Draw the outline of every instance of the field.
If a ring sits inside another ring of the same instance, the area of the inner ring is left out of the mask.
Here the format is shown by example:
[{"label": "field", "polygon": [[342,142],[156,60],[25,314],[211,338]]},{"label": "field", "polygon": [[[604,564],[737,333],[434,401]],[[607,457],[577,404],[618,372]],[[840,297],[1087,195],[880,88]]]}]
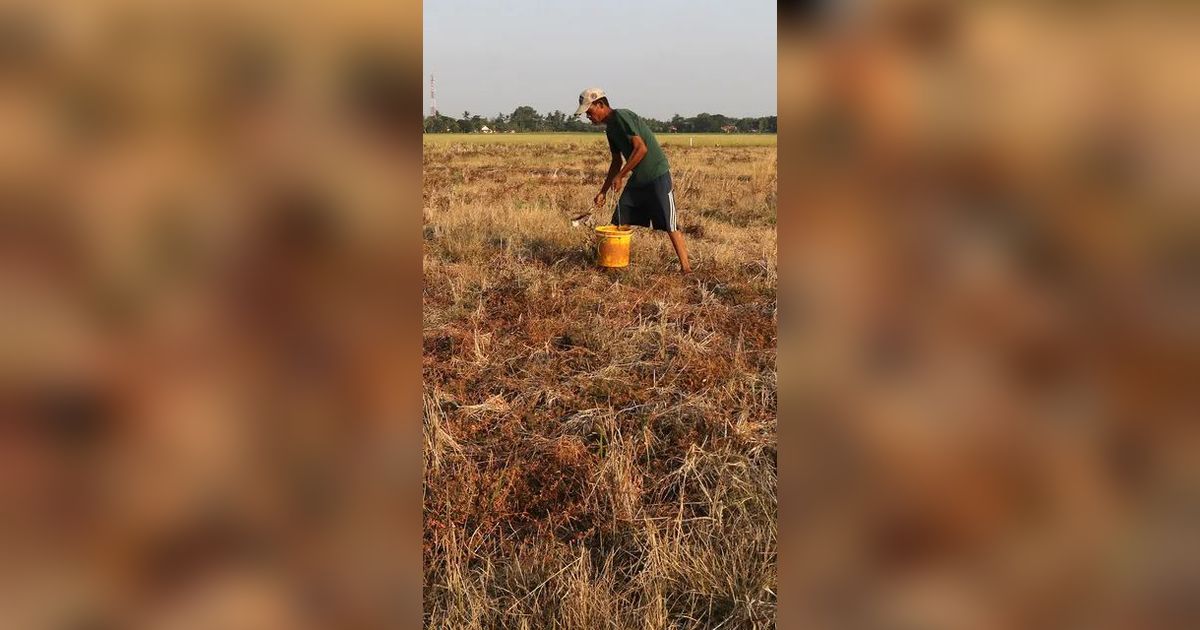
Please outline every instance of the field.
[{"label": "field", "polygon": [[[561,143],[603,147],[605,142],[603,133],[499,133],[492,134],[434,133],[423,135],[425,145],[486,144],[530,144],[541,145],[550,143],[557,144]],[[662,146],[722,147],[733,146],[764,146],[775,147],[777,143],[777,134],[750,134],[698,133],[694,134],[678,133],[674,134],[664,133],[656,136]]]},{"label": "field", "polygon": [[601,136],[513,134],[506,136],[424,136],[424,589],[426,626],[443,628],[625,628],[774,627],[776,600],[776,156],[773,136],[712,136],[713,147],[664,142],[672,169],[679,215],[696,273],[684,277],[665,234],[635,231],[630,268],[606,271],[595,267],[591,229],[571,226],[570,217],[589,208],[609,161]]}]

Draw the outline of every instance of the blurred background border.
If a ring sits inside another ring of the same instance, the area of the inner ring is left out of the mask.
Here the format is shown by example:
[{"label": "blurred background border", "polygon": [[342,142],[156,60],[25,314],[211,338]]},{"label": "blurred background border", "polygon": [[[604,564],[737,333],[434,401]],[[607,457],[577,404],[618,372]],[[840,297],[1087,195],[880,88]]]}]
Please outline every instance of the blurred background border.
[{"label": "blurred background border", "polygon": [[91,2],[13,0],[0,7],[0,270],[0,315],[0,556],[0,626],[19,628],[391,628],[420,624],[420,265],[421,3],[365,0],[344,3],[114,0]]},{"label": "blurred background border", "polygon": [[901,1],[798,3],[780,11],[780,534],[781,622],[786,627],[1052,628],[1184,628],[1197,626],[1197,560],[1192,535],[1197,482],[1197,324],[1200,320],[1197,159],[1200,155],[1198,73],[1197,6],[1186,2],[959,2]]}]

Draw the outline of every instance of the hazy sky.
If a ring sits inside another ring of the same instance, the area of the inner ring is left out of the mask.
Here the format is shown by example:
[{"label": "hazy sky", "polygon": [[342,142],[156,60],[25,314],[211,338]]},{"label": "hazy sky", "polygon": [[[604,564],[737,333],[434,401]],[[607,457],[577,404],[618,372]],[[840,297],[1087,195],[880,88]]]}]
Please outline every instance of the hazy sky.
[{"label": "hazy sky", "polygon": [[577,105],[580,91],[593,85],[605,89],[614,107],[628,108],[644,116],[664,120],[677,113],[688,117],[703,112],[741,117],[776,115],[776,3],[762,0],[608,0],[589,2],[534,0],[424,0],[423,80],[424,112],[429,113],[429,74],[436,76],[438,111],[456,118],[465,110],[482,115],[510,114],[518,105],[530,105],[543,114],[558,109],[570,115]]}]

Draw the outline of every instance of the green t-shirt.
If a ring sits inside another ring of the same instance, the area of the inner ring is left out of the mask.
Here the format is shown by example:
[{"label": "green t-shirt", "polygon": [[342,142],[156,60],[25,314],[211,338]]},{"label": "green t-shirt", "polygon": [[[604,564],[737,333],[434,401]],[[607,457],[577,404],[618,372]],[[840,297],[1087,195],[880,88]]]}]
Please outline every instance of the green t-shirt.
[{"label": "green t-shirt", "polygon": [[629,177],[629,184],[636,186],[646,185],[668,172],[669,168],[667,159],[655,137],[646,124],[638,115],[627,109],[614,109],[611,117],[606,126],[606,135],[611,150],[617,151],[628,161],[633,152],[634,145],[631,136],[640,136],[646,144],[647,153],[632,171]]}]

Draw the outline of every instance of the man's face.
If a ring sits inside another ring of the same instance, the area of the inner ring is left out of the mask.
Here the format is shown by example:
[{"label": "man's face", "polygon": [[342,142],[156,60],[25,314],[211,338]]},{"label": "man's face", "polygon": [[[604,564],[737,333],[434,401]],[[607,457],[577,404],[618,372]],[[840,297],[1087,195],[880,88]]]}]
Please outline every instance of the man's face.
[{"label": "man's face", "polygon": [[599,124],[602,122],[599,116],[602,109],[603,109],[603,105],[597,102],[593,102],[585,111],[585,114],[592,124]]}]

